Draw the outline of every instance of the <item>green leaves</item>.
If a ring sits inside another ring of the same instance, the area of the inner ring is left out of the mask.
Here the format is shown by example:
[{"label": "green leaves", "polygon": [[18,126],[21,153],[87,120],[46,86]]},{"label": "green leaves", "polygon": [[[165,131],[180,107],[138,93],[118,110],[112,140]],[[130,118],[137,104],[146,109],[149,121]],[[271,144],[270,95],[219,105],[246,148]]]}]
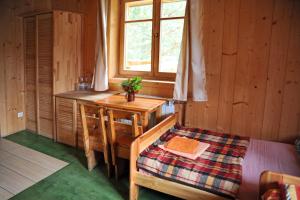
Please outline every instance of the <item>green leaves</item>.
[{"label": "green leaves", "polygon": [[122,82],[121,85],[124,90],[129,93],[138,91],[142,89],[142,78],[137,76],[136,77],[130,78],[129,79]]}]

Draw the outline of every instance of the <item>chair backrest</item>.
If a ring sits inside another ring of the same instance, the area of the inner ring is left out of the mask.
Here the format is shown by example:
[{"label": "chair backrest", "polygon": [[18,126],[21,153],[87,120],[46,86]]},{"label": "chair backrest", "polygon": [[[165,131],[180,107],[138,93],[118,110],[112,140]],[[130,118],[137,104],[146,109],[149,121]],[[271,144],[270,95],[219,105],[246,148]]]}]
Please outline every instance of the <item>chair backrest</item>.
[{"label": "chair backrest", "polygon": [[[99,139],[101,139],[101,144],[102,142],[103,146],[107,145],[107,134],[105,126],[105,123],[104,108],[90,104],[79,103],[80,107],[81,118],[83,133],[83,142],[84,148],[86,152],[93,149],[93,145],[94,146],[99,144],[90,144],[90,141],[97,143],[100,143]],[[90,132],[92,131],[96,131],[96,135]],[[92,135],[97,138],[95,138],[91,139],[91,135]]]},{"label": "chair backrest", "polygon": [[143,128],[141,124],[141,118],[139,113],[130,112],[121,110],[108,109],[107,111],[108,119],[108,124],[112,139],[114,140],[116,136],[116,132],[119,133],[124,133],[130,135],[134,138],[135,138],[142,134],[143,132]]}]

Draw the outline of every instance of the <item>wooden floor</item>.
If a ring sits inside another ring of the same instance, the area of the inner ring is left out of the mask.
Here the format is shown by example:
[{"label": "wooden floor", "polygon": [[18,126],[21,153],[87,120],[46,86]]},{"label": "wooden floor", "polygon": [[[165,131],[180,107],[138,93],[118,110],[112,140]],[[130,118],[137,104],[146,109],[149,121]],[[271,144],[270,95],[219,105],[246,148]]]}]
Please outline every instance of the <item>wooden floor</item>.
[{"label": "wooden floor", "polygon": [[66,166],[68,163],[28,148],[15,143],[4,139],[0,139],[0,200],[4,200],[8,199],[31,186]]}]

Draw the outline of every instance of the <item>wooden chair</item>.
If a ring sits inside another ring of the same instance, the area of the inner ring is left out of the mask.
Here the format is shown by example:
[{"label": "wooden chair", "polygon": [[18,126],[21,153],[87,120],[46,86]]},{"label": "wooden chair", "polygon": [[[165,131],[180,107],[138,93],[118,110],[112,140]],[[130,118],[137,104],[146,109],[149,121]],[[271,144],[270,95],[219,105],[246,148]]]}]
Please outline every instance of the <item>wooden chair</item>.
[{"label": "wooden chair", "polygon": [[107,111],[108,119],[108,126],[109,132],[108,137],[111,148],[111,152],[112,164],[115,169],[115,176],[118,180],[119,172],[117,158],[121,158],[128,159],[130,158],[130,148],[131,144],[134,140],[137,137],[143,133],[143,129],[140,120],[140,115],[137,113],[135,113],[124,111],[108,109]]},{"label": "wooden chair", "polygon": [[[108,152],[109,148],[108,146],[106,129],[105,124],[104,108],[99,107],[91,105],[80,103],[80,110],[82,123],[83,133],[83,144],[85,153],[87,160],[88,170],[90,171],[97,165],[97,161],[95,157],[94,146],[96,145],[92,143],[95,142],[91,137],[89,129],[94,129],[91,131],[96,131],[98,132],[97,136],[101,137],[96,139],[98,140],[102,140],[100,142],[101,147],[99,148],[103,151],[105,163],[107,167],[108,175],[109,177],[110,175],[110,165]],[[92,120],[99,123],[94,123],[93,126],[89,127],[89,125],[92,125],[89,120]],[[86,110],[90,110],[92,109],[94,113],[92,116],[90,111],[88,115],[86,111]]]}]

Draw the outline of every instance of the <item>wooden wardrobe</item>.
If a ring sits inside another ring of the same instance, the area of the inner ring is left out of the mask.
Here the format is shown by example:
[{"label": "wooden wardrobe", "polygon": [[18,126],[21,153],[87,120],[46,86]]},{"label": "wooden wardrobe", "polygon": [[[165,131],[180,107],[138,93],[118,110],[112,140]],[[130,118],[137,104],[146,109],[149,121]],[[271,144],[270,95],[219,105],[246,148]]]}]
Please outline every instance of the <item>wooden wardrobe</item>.
[{"label": "wooden wardrobe", "polygon": [[54,95],[60,93],[74,90],[82,67],[82,36],[83,18],[81,14],[77,13],[61,11],[53,11],[51,12],[38,14],[24,17],[24,51],[25,79],[26,129],[50,138],[54,137],[55,126],[54,122],[53,111],[55,107]]}]

